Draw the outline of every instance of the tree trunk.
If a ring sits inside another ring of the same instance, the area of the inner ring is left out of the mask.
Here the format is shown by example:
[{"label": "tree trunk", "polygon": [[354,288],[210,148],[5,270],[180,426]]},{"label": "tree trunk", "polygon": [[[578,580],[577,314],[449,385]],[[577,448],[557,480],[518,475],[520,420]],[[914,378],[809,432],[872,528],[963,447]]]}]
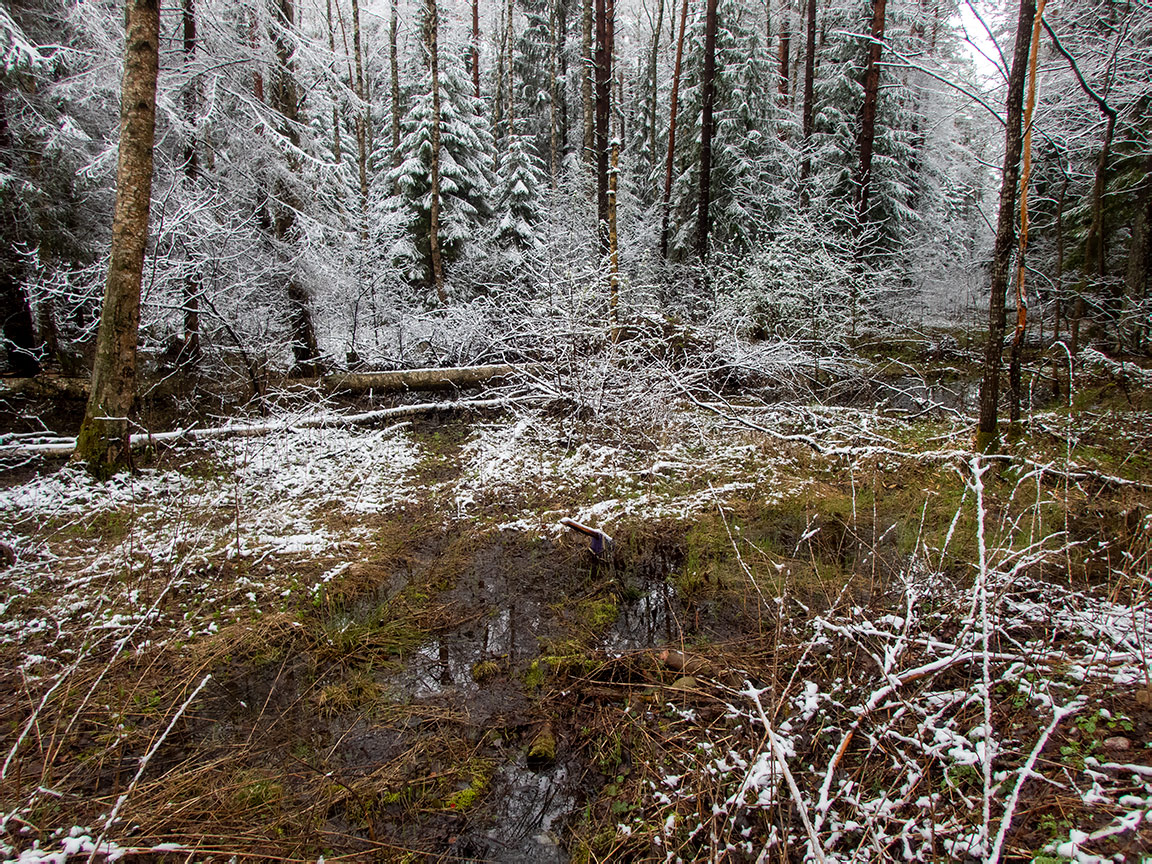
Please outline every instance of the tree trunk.
[{"label": "tree trunk", "polygon": [[472,35],[470,48],[474,97],[479,99],[481,95],[480,86],[479,61],[479,44],[480,40],[479,19],[479,0],[472,0]]},{"label": "tree trunk", "polygon": [[1145,171],[1128,253],[1125,283],[1125,291],[1128,308],[1124,330],[1124,341],[1129,350],[1140,351],[1147,336],[1148,326],[1147,316],[1141,312],[1148,297],[1152,259],[1152,154],[1145,160]]},{"label": "tree trunk", "polygon": [[367,245],[368,233],[368,216],[367,212],[368,190],[368,126],[370,109],[367,104],[362,55],[362,42],[359,5],[359,0],[351,0],[353,24],[353,47],[356,77],[354,83],[356,95],[359,103],[355,125],[358,151],[358,168],[360,191],[360,237],[362,248]]},{"label": "tree trunk", "polygon": [[658,0],[658,7],[652,45],[648,67],[648,76],[649,95],[647,112],[649,127],[649,158],[653,176],[658,165],[657,148],[658,61],[660,41],[662,33],[663,20],[664,0]]},{"label": "tree trunk", "polygon": [[609,159],[609,148],[612,78],[612,30],[613,0],[595,0],[596,55],[595,70],[595,148],[597,185],[598,251],[603,260],[609,253],[608,207]]},{"label": "tree trunk", "polygon": [[[329,97],[332,101],[332,109],[333,157],[336,164],[342,164],[342,142],[341,142],[337,95],[334,87],[330,87]],[[335,31],[332,12],[332,0],[326,0],[326,17],[328,33],[329,49],[334,66],[336,62],[336,54],[334,33]]]},{"label": "tree trunk", "polygon": [[432,100],[431,161],[429,238],[432,282],[441,306],[447,303],[439,236],[440,224],[440,129],[441,115],[438,54],[438,8],[436,0],[428,0],[427,7],[428,20],[427,25],[428,50],[431,75]]},{"label": "tree trunk", "polygon": [[670,105],[669,129],[664,188],[662,203],[662,222],[660,238],[660,251],[662,258],[668,259],[668,242],[670,215],[670,199],[672,183],[676,140],[678,105],[678,98],[688,6],[688,0],[682,0],[679,34],[677,40]]},{"label": "tree trunk", "polygon": [[779,101],[782,106],[787,104],[789,100],[790,65],[792,12],[791,5],[792,0],[783,0],[778,47],[778,87]]},{"label": "tree trunk", "polygon": [[402,153],[400,147],[400,115],[401,111],[400,100],[400,88],[398,68],[397,35],[398,27],[397,0],[392,0],[389,30],[389,45],[391,92],[391,122],[393,161],[393,168],[398,168],[402,162]]},{"label": "tree trunk", "polygon": [[873,0],[873,17],[870,30],[873,41],[869,47],[869,53],[863,81],[864,99],[858,144],[859,153],[858,194],[858,217],[863,224],[869,221],[870,197],[875,136],[875,122],[878,104],[880,69],[879,63],[882,50],[880,42],[884,38],[886,13],[886,0]]},{"label": "tree trunk", "polygon": [[707,0],[705,18],[705,45],[704,66],[702,82],[702,105],[699,194],[696,237],[697,255],[702,263],[707,262],[710,225],[711,162],[712,139],[714,132],[714,118],[717,18],[717,0]]},{"label": "tree trunk", "polygon": [[1016,297],[1017,319],[1012,343],[1009,366],[1010,402],[1010,418],[1009,435],[1011,440],[1017,440],[1021,433],[1020,423],[1022,394],[1021,371],[1023,346],[1027,323],[1026,262],[1029,223],[1028,194],[1032,162],[1031,151],[1031,126],[1036,97],[1037,56],[1040,39],[1040,27],[1046,0],[1038,0],[1030,47],[1028,79],[1028,92],[1023,114],[1024,134],[1022,146],[1022,173],[1020,181],[1020,229],[1017,262]]},{"label": "tree trunk", "polygon": [[159,0],[128,0],[126,7],[126,34],[116,192],[110,258],[92,378],[92,387],[73,458],[86,464],[103,477],[131,464],[129,417],[135,398],[137,344],[142,274],[147,243],[152,178],[157,78],[159,62]]},{"label": "tree trunk", "polygon": [[1093,272],[1101,285],[1106,277],[1106,248],[1104,240],[1104,197],[1107,181],[1107,171],[1116,119],[1115,110],[1108,112],[1104,137],[1097,160],[1091,203],[1091,219],[1085,243],[1083,266],[1084,277],[1075,303],[1071,337],[1071,352],[1078,355],[1080,345],[1080,329],[1085,310],[1083,292],[1093,283]]},{"label": "tree trunk", "polygon": [[996,237],[990,271],[989,329],[980,394],[980,410],[976,446],[982,452],[993,452],[999,445],[998,414],[1000,368],[1003,347],[1005,298],[1015,238],[1015,204],[1022,146],[1022,113],[1025,81],[1036,5],[1034,0],[1021,0],[1020,4],[1014,54],[1006,101],[1006,140]]},{"label": "tree trunk", "polygon": [[558,40],[557,51],[559,67],[559,79],[557,87],[557,98],[559,106],[559,142],[561,158],[561,163],[569,151],[569,112],[567,92],[568,70],[567,41],[568,15],[568,0],[557,0],[557,20]]},{"label": "tree trunk", "polygon": [[619,340],[619,263],[617,217],[617,203],[619,160],[619,140],[613,140],[611,148],[611,163],[608,194],[609,198],[608,213],[609,253],[609,315],[612,341]]},{"label": "tree trunk", "polygon": [[816,17],[817,5],[816,0],[807,0],[805,59],[802,118],[803,154],[800,177],[800,200],[803,207],[808,208],[810,201],[810,193],[808,180],[811,172],[811,151],[814,128],[814,83],[816,36]]},{"label": "tree trunk", "polygon": [[555,189],[558,181],[560,149],[559,142],[558,88],[558,13],[559,0],[553,0],[550,6],[549,31],[549,168],[550,188]]},{"label": "tree trunk", "polygon": [[[278,67],[274,92],[273,106],[283,119],[281,133],[289,144],[287,161],[288,173],[294,174],[298,167],[296,158],[293,154],[300,144],[299,125],[299,91],[294,72],[294,51],[288,36],[294,25],[295,18],[292,0],[278,0],[275,9],[278,27],[274,41]],[[319,350],[311,313],[310,299],[307,292],[291,272],[287,280],[286,293],[294,363],[292,374],[307,377],[319,375]],[[294,192],[288,183],[280,181],[272,227],[275,240],[281,245],[293,240],[298,202]]]},{"label": "tree trunk", "polygon": [[581,86],[583,109],[583,160],[590,165],[595,164],[593,81],[596,74],[593,53],[592,33],[593,29],[593,10],[594,0],[584,0],[583,10],[582,47],[583,73]]},{"label": "tree trunk", "polygon": [[[200,273],[194,270],[186,276],[184,284],[184,334],[180,357],[181,362],[193,370],[198,366],[201,354],[199,324],[199,304],[202,282]],[[199,98],[197,80],[192,74],[184,95],[185,120],[190,131],[185,150],[185,176],[190,186],[196,186],[200,177],[197,143],[195,131]],[[183,0],[182,14],[184,60],[190,71],[195,60],[196,46],[196,29],[195,0]]]}]

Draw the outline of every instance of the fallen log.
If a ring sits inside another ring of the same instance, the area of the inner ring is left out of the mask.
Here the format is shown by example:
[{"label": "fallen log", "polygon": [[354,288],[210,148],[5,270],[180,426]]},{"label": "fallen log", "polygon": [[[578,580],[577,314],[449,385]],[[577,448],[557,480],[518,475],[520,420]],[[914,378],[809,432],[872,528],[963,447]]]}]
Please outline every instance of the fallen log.
[{"label": "fallen log", "polygon": [[[252,437],[282,431],[313,428],[328,428],[363,425],[377,421],[444,413],[504,408],[511,403],[505,399],[484,399],[415,404],[346,415],[323,415],[290,420],[253,424],[231,424],[223,427],[179,429],[167,432],[132,434],[131,448],[138,449],[184,441],[191,442],[232,437]],[[18,455],[38,455],[48,457],[68,457],[75,450],[75,438],[53,438],[42,443],[29,443],[0,446],[0,457]],[[406,425],[402,423],[390,428],[396,431]]]},{"label": "fallen log", "polygon": [[[317,378],[293,379],[286,384],[290,390],[317,389],[329,394],[340,393],[430,391],[470,389],[511,377],[518,369],[531,373],[538,372],[541,367],[537,365],[518,367],[508,364],[461,367],[434,367],[406,370],[336,373]],[[87,398],[90,384],[87,378],[43,375],[31,378],[0,378],[0,394],[7,395],[25,394],[36,397],[63,398],[82,400]]]},{"label": "fallen log", "polygon": [[[328,393],[341,392],[358,393],[367,391],[388,392],[416,390],[425,391],[467,389],[499,381],[513,375],[518,368],[508,364],[482,366],[431,368],[404,370],[331,374],[312,382]],[[296,387],[307,382],[293,382]],[[535,367],[526,367],[529,371]]]}]

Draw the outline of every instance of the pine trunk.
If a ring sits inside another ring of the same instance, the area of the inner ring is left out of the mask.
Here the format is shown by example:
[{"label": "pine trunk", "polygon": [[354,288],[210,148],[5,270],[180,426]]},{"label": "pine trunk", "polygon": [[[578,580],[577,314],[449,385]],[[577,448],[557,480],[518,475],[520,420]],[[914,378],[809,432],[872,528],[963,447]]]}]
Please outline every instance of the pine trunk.
[{"label": "pine trunk", "polygon": [[470,49],[474,97],[479,99],[481,95],[480,86],[479,61],[479,44],[480,40],[479,17],[479,0],[472,0],[472,36]]},{"label": "pine trunk", "polygon": [[697,220],[697,253],[702,263],[707,261],[710,224],[711,162],[712,139],[714,134],[714,117],[717,17],[717,0],[707,0],[705,23],[705,45],[704,68],[702,82],[702,105],[699,194]]},{"label": "pine trunk", "polygon": [[110,259],[92,376],[92,388],[73,459],[84,462],[103,477],[131,464],[129,417],[135,398],[137,347],[142,273],[147,242],[152,178],[157,78],[159,62],[159,0],[128,0],[126,7],[126,35],[117,177]]},{"label": "pine trunk", "polygon": [[999,445],[998,418],[999,388],[1005,324],[1005,299],[1016,236],[1015,225],[1015,206],[1022,148],[1022,115],[1025,81],[1036,5],[1034,0],[1021,0],[1020,5],[1013,61],[1009,79],[1006,103],[1006,138],[998,221],[990,272],[989,328],[979,400],[980,408],[976,446],[980,452],[993,452]]},{"label": "pine trunk", "polygon": [[597,184],[598,251],[602,259],[609,254],[609,149],[612,78],[611,16],[613,12],[613,0],[595,0],[596,57],[595,71],[595,157]]},{"label": "pine trunk", "polygon": [[875,124],[878,102],[880,73],[881,43],[885,33],[886,0],[873,0],[873,16],[870,30],[873,41],[869,47],[869,53],[863,81],[864,99],[858,144],[859,155],[858,192],[858,216],[862,224],[869,221],[870,200],[875,134]]},{"label": "pine trunk", "polygon": [[365,78],[363,68],[359,0],[352,0],[353,36],[353,46],[356,78],[354,83],[356,95],[359,102],[356,123],[356,131],[358,154],[358,168],[360,192],[360,237],[362,246],[367,244],[368,232],[367,204],[368,194],[368,126],[370,111],[366,98]]},{"label": "pine trunk", "polygon": [[649,94],[647,112],[647,121],[649,125],[649,139],[648,143],[650,163],[654,182],[658,182],[655,178],[658,163],[657,112],[659,83],[658,76],[658,60],[663,21],[664,0],[658,0],[658,5],[656,21],[648,67],[648,80]]},{"label": "pine trunk", "polygon": [[440,132],[441,112],[439,84],[438,45],[438,9],[436,0],[428,0],[427,9],[428,52],[431,72],[432,106],[430,204],[429,237],[432,282],[439,302],[442,306],[447,303],[439,236],[440,224]]},{"label": "pine trunk", "polygon": [[595,164],[594,114],[593,81],[596,76],[592,42],[594,0],[584,0],[583,12],[582,47],[583,72],[581,86],[583,110],[583,160],[589,164]]},{"label": "pine trunk", "polygon": [[[184,286],[184,336],[180,357],[182,362],[194,370],[200,362],[199,304],[202,282],[199,272],[192,271],[186,276]],[[199,97],[197,81],[193,73],[184,95],[185,120],[190,131],[185,150],[185,176],[190,186],[198,184],[200,174],[197,144],[195,133]],[[183,0],[182,15],[184,60],[190,71],[195,59],[197,34],[196,29],[195,0]]]},{"label": "pine trunk", "polygon": [[402,154],[400,148],[400,116],[401,110],[397,44],[398,16],[396,6],[397,0],[392,0],[389,30],[389,46],[391,89],[391,122],[393,161],[393,168],[398,168],[402,162]]},{"label": "pine trunk", "polygon": [[670,101],[670,110],[668,144],[666,159],[665,182],[662,203],[662,222],[660,238],[660,251],[662,258],[667,259],[670,216],[670,201],[675,153],[678,107],[678,98],[688,6],[688,0],[682,0],[679,34],[677,38],[677,44]]}]

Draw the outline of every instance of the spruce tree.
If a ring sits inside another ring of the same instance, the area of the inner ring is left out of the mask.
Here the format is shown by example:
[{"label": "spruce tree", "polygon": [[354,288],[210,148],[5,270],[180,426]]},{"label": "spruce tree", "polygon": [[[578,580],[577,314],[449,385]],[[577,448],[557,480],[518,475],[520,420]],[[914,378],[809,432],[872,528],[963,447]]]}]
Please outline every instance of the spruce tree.
[{"label": "spruce tree", "polygon": [[[479,246],[482,228],[492,212],[490,197],[493,184],[493,138],[482,112],[482,103],[471,93],[471,82],[466,78],[460,59],[445,52],[440,59],[440,148],[439,177],[440,193],[439,238],[443,263],[448,266]],[[388,174],[387,187],[397,189],[385,204],[398,235],[392,246],[392,256],[415,288],[427,292],[434,286],[429,238],[433,111],[430,73],[426,69],[402,124],[401,152],[406,155],[402,162]]]},{"label": "spruce tree", "polygon": [[512,135],[499,166],[494,197],[499,221],[496,230],[496,241],[504,261],[515,270],[531,264],[542,248],[540,229],[542,217],[542,198],[546,184],[543,166],[532,152],[532,148],[524,135]]}]

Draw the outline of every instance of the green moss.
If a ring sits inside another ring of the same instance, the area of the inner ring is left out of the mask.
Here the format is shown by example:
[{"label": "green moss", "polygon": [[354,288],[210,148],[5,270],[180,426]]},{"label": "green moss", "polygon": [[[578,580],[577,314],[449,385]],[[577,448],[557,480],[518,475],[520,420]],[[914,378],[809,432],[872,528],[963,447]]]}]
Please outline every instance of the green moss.
[{"label": "green moss", "polygon": [[546,725],[533,741],[528,750],[528,760],[533,763],[549,763],[555,761],[557,749],[557,742],[551,726]]},{"label": "green moss", "polygon": [[580,603],[577,610],[577,616],[582,625],[595,632],[603,631],[615,621],[619,614],[618,604],[615,597],[600,598],[587,600]]},{"label": "green moss", "polygon": [[526,688],[530,691],[538,690],[544,684],[545,678],[545,668],[543,662],[538,659],[532,661],[525,675],[524,679]]},{"label": "green moss", "polygon": [[497,661],[491,660],[486,661],[481,661],[474,664],[471,670],[471,674],[474,681],[480,683],[499,674],[501,667]]},{"label": "green moss", "polygon": [[464,788],[456,791],[446,797],[442,802],[444,809],[465,810],[471,807],[480,800],[489,787],[493,769],[492,764],[486,760],[474,759],[462,769],[468,778],[468,785]]}]

